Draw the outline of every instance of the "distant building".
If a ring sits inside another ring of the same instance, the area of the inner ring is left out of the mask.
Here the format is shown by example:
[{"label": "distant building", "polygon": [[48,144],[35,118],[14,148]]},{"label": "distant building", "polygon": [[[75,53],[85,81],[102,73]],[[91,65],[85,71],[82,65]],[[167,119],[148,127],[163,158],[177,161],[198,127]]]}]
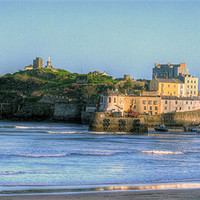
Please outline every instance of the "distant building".
[{"label": "distant building", "polygon": [[184,96],[185,92],[185,86],[183,82],[178,79],[170,79],[158,78],[154,78],[150,83],[150,91],[157,91],[158,96],[159,95],[170,96]]},{"label": "distant building", "polygon": [[175,64],[170,64],[172,63],[165,64],[155,63],[155,67],[153,69],[153,73],[152,77],[163,78],[172,79],[170,78],[178,79],[179,75],[186,75],[188,74],[188,70],[185,65],[185,63]]},{"label": "distant building", "polygon": [[37,56],[35,60],[33,60],[33,69],[38,69],[43,68],[43,62],[42,58],[38,57]]},{"label": "distant building", "polygon": [[198,95],[198,78],[196,78],[191,75],[183,75],[178,78],[185,84],[185,95],[183,96],[190,97],[192,96],[197,97]]},{"label": "distant building", "polygon": [[181,97],[183,98],[172,96],[162,96],[161,99],[161,113],[165,113],[180,112],[191,111],[200,109],[200,98],[195,98]]},{"label": "distant building", "polygon": [[25,70],[32,70],[33,69],[33,65],[29,65],[25,67]]},{"label": "distant building", "polygon": [[94,76],[99,75],[101,75],[101,72],[97,71],[94,71],[93,74]]},{"label": "distant building", "polygon": [[48,57],[47,65],[44,67],[47,69],[52,69],[53,68],[51,64],[50,57]]}]

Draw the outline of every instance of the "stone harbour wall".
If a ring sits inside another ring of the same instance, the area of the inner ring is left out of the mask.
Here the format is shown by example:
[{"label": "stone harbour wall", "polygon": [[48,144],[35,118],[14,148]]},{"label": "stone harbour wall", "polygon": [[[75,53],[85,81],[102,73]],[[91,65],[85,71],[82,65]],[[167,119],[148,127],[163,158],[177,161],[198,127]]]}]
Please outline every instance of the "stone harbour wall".
[{"label": "stone harbour wall", "polygon": [[148,132],[148,128],[143,118],[136,118],[118,117],[111,117],[107,114],[102,112],[96,112],[95,114],[94,112],[89,125],[89,131],[102,132],[125,132],[131,134],[144,134]]}]

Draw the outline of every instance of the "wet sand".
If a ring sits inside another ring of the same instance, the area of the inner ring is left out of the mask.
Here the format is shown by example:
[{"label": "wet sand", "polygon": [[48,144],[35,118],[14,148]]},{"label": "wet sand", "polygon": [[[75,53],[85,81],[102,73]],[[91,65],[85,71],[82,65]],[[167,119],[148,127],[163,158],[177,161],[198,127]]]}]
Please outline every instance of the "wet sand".
[{"label": "wet sand", "polygon": [[39,195],[9,196],[0,196],[0,200],[103,200],[101,199],[108,200],[128,200],[132,199],[137,200],[184,200],[199,200],[200,198],[200,189],[186,189],[184,190],[167,190],[145,191],[141,191],[111,192],[91,193],[65,194]]}]

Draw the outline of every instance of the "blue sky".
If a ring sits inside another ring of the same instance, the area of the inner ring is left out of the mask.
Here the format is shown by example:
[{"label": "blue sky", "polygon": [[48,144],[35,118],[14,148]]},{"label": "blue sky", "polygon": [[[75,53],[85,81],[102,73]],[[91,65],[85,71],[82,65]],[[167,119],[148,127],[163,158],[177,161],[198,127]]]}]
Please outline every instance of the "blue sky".
[{"label": "blue sky", "polygon": [[7,73],[13,73],[19,70],[23,70],[26,65],[32,64],[32,60],[37,56],[43,58],[45,66],[48,56],[51,57],[52,65],[56,68],[62,68],[71,72],[85,73],[96,70],[105,71],[110,75],[117,77],[121,77],[125,74],[130,74],[132,78],[136,79],[141,78],[151,79],[152,75],[152,69],[156,62],[163,63],[178,63],[185,62],[190,74],[200,78],[200,1],[165,0],[111,1],[90,1],[78,0],[74,1],[26,0],[22,1],[12,0],[0,1],[0,75]]}]

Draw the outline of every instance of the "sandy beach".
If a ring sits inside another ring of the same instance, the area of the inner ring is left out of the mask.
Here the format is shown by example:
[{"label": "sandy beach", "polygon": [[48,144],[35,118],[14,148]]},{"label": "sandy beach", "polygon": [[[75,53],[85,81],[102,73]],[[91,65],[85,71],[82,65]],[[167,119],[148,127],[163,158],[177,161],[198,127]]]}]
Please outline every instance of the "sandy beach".
[{"label": "sandy beach", "polygon": [[199,200],[200,198],[200,190],[198,189],[187,189],[183,190],[167,190],[147,191],[138,191],[131,192],[133,191],[123,192],[112,192],[92,193],[66,194],[46,195],[27,195],[21,196],[23,195],[17,196],[0,196],[0,200],[103,200],[101,199],[110,200],[127,200],[131,199],[138,200],[170,200],[176,199],[183,200]]}]

